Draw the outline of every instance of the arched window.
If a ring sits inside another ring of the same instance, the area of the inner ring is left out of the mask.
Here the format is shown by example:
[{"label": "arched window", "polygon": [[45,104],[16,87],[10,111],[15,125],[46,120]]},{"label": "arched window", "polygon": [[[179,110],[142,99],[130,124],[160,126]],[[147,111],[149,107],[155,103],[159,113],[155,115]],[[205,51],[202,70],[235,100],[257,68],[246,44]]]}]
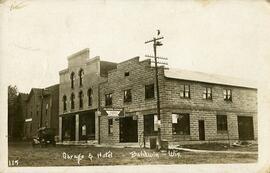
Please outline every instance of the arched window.
[{"label": "arched window", "polygon": [[74,109],[75,106],[74,103],[75,96],[74,93],[72,93],[70,98],[71,102],[71,109]]},{"label": "arched window", "polygon": [[81,87],[83,84],[83,79],[84,73],[83,69],[80,69],[79,74],[79,83]]},{"label": "arched window", "polygon": [[79,93],[79,107],[82,108],[83,108],[83,92],[81,90]]},{"label": "arched window", "polygon": [[71,87],[73,90],[74,86],[75,74],[73,71],[70,76],[71,83]]},{"label": "arched window", "polygon": [[63,110],[66,111],[67,109],[67,98],[65,94],[63,97],[63,101],[62,99],[63,103]]},{"label": "arched window", "polygon": [[92,106],[92,98],[93,92],[91,88],[89,88],[87,92],[88,98],[88,106]]}]

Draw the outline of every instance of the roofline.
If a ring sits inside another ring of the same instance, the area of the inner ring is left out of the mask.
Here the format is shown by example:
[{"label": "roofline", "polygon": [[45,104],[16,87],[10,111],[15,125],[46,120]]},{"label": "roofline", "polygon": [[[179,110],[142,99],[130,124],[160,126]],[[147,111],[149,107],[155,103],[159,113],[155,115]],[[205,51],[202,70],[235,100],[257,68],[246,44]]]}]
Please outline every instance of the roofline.
[{"label": "roofline", "polygon": [[79,51],[73,54],[69,55],[67,59],[69,60],[75,57],[84,53],[89,53],[89,48],[85,48],[85,49]]},{"label": "roofline", "polygon": [[243,86],[237,85],[233,85],[221,83],[210,82],[202,81],[187,79],[182,79],[178,78],[170,77],[164,75],[164,77],[168,79],[179,80],[184,81],[197,82],[207,84],[212,84],[225,86],[229,86],[241,88],[245,88],[255,90],[259,90],[255,87]]},{"label": "roofline", "polygon": [[68,72],[70,70],[67,68],[65,69],[64,69],[60,71],[59,70],[59,75],[63,74]]}]

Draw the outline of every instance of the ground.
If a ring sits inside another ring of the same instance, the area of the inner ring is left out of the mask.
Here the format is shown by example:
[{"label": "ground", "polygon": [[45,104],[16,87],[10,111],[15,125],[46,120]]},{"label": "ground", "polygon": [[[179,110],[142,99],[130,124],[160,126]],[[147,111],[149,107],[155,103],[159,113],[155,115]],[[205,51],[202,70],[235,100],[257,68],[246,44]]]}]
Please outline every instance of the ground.
[{"label": "ground", "polygon": [[[169,155],[167,152],[163,153],[158,153],[154,150],[147,149],[133,148],[113,148],[105,147],[83,146],[60,146],[54,147],[52,146],[44,148],[34,148],[28,143],[10,143],[8,148],[9,152],[9,162],[10,166],[77,166],[106,165],[134,165],[157,164],[190,164],[223,163],[252,163],[256,162],[258,156],[255,151],[255,154],[231,153],[207,153],[187,152],[171,151]],[[90,159],[89,154],[92,156],[92,160]],[[134,153],[137,153],[136,157]],[[101,156],[98,159],[98,155]],[[140,154],[142,156],[137,156]],[[78,159],[78,155],[80,159],[82,160]]]}]

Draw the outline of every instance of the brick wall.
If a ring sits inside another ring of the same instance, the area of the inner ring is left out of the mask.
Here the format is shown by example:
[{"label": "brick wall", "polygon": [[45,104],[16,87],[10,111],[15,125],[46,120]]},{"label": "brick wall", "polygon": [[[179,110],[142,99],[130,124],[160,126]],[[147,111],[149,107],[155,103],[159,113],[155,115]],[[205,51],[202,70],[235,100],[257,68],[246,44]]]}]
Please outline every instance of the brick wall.
[{"label": "brick wall", "polygon": [[[60,71],[59,76],[60,74],[59,97],[59,115],[64,114],[72,112],[76,112],[85,110],[96,109],[98,108],[98,84],[104,82],[108,79],[106,77],[107,71],[112,69],[116,67],[115,63],[100,61],[100,57],[96,57],[89,60],[89,50],[85,49],[73,55],[68,58],[68,68],[64,70]],[[88,97],[87,92],[90,87],[93,91],[92,100],[92,105],[88,107]],[[71,110],[71,104],[70,99],[71,93],[75,93],[75,106],[74,110]],[[79,84],[79,72],[82,68],[84,72],[83,80],[83,84],[81,87]],[[79,108],[79,93],[81,90],[83,93],[83,108]],[[67,111],[63,111],[63,96],[66,95],[67,99]],[[74,88],[71,88],[71,83],[70,76],[73,71],[75,73]]]}]

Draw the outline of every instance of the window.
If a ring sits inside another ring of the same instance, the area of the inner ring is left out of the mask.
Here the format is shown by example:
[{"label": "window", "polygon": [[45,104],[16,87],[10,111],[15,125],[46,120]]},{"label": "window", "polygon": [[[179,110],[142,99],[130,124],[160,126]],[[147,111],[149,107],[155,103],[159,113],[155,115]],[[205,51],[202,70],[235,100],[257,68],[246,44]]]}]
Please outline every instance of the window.
[{"label": "window", "polygon": [[79,108],[83,108],[83,92],[81,90],[79,93]]},{"label": "window", "polygon": [[217,131],[227,131],[227,115],[217,115],[216,119],[217,117]]},{"label": "window", "polygon": [[125,90],[124,93],[124,102],[131,102],[132,100],[132,98],[131,89],[127,89],[129,90]]},{"label": "window", "polygon": [[151,114],[149,115],[144,115],[144,134],[147,135],[145,136],[156,135],[158,131],[158,119],[157,115]]},{"label": "window", "polygon": [[88,106],[92,106],[92,98],[93,92],[91,88],[89,88],[87,92],[88,98]]},{"label": "window", "polygon": [[154,97],[154,84],[149,84],[151,85],[145,85],[145,99],[155,98]]},{"label": "window", "polygon": [[231,89],[224,89],[223,92],[224,96],[224,100],[228,101],[232,101],[232,93]]},{"label": "window", "polygon": [[108,120],[108,134],[112,134],[113,132],[113,119],[111,118],[109,119]]},{"label": "window", "polygon": [[48,104],[46,104],[45,116],[46,115],[47,117],[48,111]]},{"label": "window", "polygon": [[71,82],[71,87],[73,90],[74,86],[75,74],[73,71],[70,76]]},{"label": "window", "polygon": [[172,133],[174,134],[185,135],[189,135],[190,133],[190,121],[189,114],[172,114]]},{"label": "window", "polygon": [[67,98],[65,94],[63,97],[63,101],[62,99],[63,103],[63,110],[66,111],[67,109]]},{"label": "window", "polygon": [[80,88],[83,84],[83,79],[84,73],[83,69],[80,69],[79,74],[79,80]]},{"label": "window", "polygon": [[206,99],[207,99],[211,100],[212,98],[212,88],[208,87],[206,87],[203,94],[203,98]]},{"label": "window", "polygon": [[125,77],[129,76],[129,72],[125,72],[124,76],[125,74]]},{"label": "window", "polygon": [[109,106],[112,105],[112,93],[108,94],[106,94],[105,97],[105,106]]},{"label": "window", "polygon": [[71,102],[71,109],[74,109],[75,106],[74,103],[75,96],[74,93],[72,93],[70,98]]},{"label": "window", "polygon": [[190,98],[190,85],[181,85],[180,97],[183,98]]}]

